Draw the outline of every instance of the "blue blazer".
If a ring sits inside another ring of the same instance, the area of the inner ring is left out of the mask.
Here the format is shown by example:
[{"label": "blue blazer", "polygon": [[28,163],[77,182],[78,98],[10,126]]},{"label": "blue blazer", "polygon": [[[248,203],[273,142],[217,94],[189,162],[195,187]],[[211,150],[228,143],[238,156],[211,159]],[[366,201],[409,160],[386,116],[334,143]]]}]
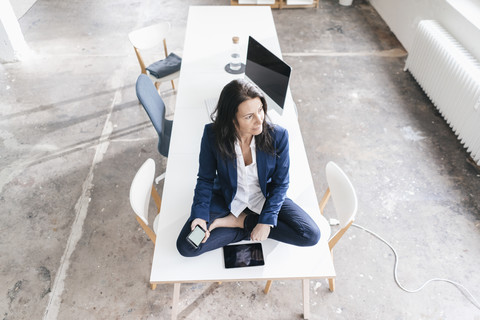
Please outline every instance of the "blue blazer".
[{"label": "blue blazer", "polygon": [[[209,222],[210,212],[225,213],[230,212],[232,202],[237,190],[237,176],[236,159],[228,160],[222,158],[216,147],[213,124],[207,124],[204,129],[199,158],[199,169],[191,212],[190,221],[196,218],[201,218]],[[275,155],[256,149],[256,157],[259,182],[261,190],[266,199],[264,206],[260,215],[258,223],[268,224],[276,226],[278,214],[285,199],[289,183],[289,153],[288,134],[287,130],[279,126],[274,126],[272,133]]]}]

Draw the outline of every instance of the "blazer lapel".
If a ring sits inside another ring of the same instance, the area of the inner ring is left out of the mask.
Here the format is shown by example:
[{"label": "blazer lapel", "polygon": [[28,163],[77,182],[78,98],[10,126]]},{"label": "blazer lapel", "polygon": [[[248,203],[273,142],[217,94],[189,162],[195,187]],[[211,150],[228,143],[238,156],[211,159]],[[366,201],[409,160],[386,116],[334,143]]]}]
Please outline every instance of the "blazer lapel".
[{"label": "blazer lapel", "polygon": [[232,159],[234,160],[226,160],[226,166],[227,172],[232,190],[232,193],[230,201],[231,202],[235,196],[237,189],[237,176],[236,159]]},{"label": "blazer lapel", "polygon": [[260,187],[264,196],[266,197],[267,193],[266,189],[267,181],[267,176],[266,178],[267,172],[267,165],[266,167],[267,161],[267,156],[263,151],[256,149],[256,150],[257,171],[259,180]]}]

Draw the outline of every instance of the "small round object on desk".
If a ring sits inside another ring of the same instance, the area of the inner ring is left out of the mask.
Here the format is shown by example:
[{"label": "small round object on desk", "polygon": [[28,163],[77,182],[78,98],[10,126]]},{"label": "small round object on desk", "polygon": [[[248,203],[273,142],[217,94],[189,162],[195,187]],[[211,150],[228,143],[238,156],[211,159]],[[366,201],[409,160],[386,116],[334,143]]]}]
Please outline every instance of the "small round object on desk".
[{"label": "small round object on desk", "polygon": [[245,64],[242,63],[240,69],[236,70],[232,70],[230,67],[230,63],[229,63],[225,65],[225,71],[231,74],[241,74],[245,72]]}]

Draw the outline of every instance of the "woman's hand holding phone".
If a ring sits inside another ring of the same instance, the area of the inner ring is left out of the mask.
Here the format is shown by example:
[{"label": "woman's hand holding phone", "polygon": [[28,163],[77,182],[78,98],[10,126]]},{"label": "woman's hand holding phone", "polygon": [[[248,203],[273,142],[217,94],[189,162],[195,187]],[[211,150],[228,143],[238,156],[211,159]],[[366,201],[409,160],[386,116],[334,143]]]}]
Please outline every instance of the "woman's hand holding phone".
[{"label": "woman's hand holding phone", "polygon": [[210,235],[210,233],[207,228],[207,224],[205,220],[200,218],[197,218],[193,220],[191,224],[191,230],[195,230],[194,229],[198,224],[204,231],[205,229],[205,236],[202,242],[200,243],[205,243]]}]

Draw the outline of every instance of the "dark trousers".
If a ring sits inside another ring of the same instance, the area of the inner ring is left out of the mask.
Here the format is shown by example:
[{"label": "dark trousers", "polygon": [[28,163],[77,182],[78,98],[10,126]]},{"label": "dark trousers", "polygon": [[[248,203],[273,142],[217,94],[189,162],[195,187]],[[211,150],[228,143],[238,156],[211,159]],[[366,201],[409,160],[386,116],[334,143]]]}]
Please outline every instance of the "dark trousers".
[{"label": "dark trousers", "polygon": [[[319,242],[320,236],[320,231],[318,227],[311,217],[301,208],[290,199],[286,198],[278,214],[277,226],[270,230],[269,238],[282,242],[298,246],[312,246]],[[183,227],[177,240],[177,249],[182,256],[191,257],[219,248],[238,241],[250,239],[250,233],[257,224],[259,216],[247,209],[247,216],[244,223],[244,228],[217,228],[213,230],[206,242],[201,244],[198,248],[195,248],[185,239],[191,230],[191,221],[188,221]],[[210,212],[210,219],[211,222],[218,218],[226,216],[229,212],[218,213]]]}]

